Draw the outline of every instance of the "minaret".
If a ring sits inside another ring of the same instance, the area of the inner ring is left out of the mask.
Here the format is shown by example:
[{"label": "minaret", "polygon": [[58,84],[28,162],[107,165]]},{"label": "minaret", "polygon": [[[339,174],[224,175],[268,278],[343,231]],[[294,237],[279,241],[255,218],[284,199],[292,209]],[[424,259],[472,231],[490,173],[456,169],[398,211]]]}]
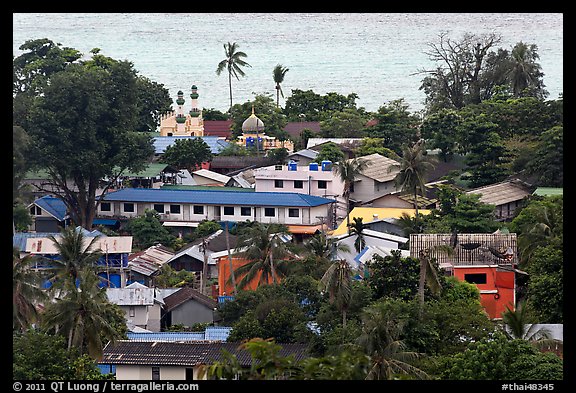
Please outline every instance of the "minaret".
[{"label": "minaret", "polygon": [[185,127],[186,117],[184,113],[184,109],[183,106],[185,101],[183,97],[183,93],[182,91],[178,91],[178,97],[176,101],[176,102],[178,106],[176,117],[176,126],[177,126],[175,134],[178,135],[185,135]]},{"label": "minaret", "polygon": [[[198,107],[198,98],[199,96],[197,92],[197,86],[192,84],[192,93],[190,94],[191,100],[191,111],[189,112],[190,116],[190,126],[191,134],[195,136],[195,131],[199,129],[201,124],[201,119],[200,117],[201,113]],[[203,136],[203,131],[202,134]]]}]

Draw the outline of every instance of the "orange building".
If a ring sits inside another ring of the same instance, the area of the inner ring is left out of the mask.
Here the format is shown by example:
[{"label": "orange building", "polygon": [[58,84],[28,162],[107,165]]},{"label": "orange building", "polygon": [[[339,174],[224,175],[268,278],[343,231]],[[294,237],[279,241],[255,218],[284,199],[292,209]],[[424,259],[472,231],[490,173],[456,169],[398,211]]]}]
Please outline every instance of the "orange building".
[{"label": "orange building", "polygon": [[453,271],[453,275],[460,280],[475,284],[479,290],[481,303],[487,313],[491,319],[500,319],[507,308],[514,310],[515,300],[515,274],[514,270],[500,268],[496,265],[488,266],[454,266]]},{"label": "orange building", "polygon": [[[231,284],[230,264],[228,256],[223,256],[218,259],[218,288],[219,296],[224,296],[234,294],[234,289],[232,282]],[[244,258],[232,256],[232,261],[233,269],[235,270],[244,265],[250,262],[250,261]],[[253,290],[257,289],[261,277],[261,273],[258,273],[254,279],[245,287],[242,289]],[[235,275],[235,280],[237,284],[240,282],[245,275]],[[272,283],[271,276],[268,281],[268,285]]]}]

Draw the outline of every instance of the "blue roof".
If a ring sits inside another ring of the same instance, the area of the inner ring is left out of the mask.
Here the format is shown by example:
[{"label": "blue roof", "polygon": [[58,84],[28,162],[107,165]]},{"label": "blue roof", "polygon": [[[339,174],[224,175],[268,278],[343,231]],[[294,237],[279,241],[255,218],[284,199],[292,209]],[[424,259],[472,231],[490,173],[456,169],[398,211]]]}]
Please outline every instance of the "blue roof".
[{"label": "blue roof", "polygon": [[153,138],[153,143],[155,151],[155,154],[163,154],[167,147],[175,143],[176,139],[191,139],[198,138],[202,139],[209,147],[212,154],[217,154],[223,149],[229,145],[229,143],[222,139],[216,136],[204,136],[200,137],[190,136],[159,136]]},{"label": "blue roof", "polygon": [[335,202],[333,199],[297,193],[269,192],[258,192],[246,193],[205,190],[181,190],[159,189],[133,188],[126,188],[108,193],[102,199],[110,201],[137,202],[174,203],[217,205],[239,205],[262,206],[305,207],[312,207]]},{"label": "blue roof", "polygon": [[61,199],[51,196],[43,196],[43,197],[36,199],[33,203],[45,211],[59,221],[63,221],[66,215],[67,211],[66,205]]},{"label": "blue roof", "polygon": [[142,341],[219,341],[226,341],[233,327],[216,326],[214,327],[207,327],[204,332],[127,332],[127,336],[129,340]]}]

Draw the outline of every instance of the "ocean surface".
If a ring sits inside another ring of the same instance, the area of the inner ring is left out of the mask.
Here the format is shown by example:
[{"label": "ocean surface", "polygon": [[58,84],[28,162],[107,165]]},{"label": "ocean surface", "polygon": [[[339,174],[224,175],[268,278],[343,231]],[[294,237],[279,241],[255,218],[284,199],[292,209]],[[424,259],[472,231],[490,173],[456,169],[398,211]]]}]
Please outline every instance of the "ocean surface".
[{"label": "ocean surface", "polygon": [[425,53],[430,42],[438,43],[438,35],[445,31],[452,40],[460,40],[464,33],[482,34],[497,33],[502,35],[501,48],[510,49],[519,41],[537,45],[545,84],[550,99],[557,99],[563,91],[563,13],[264,13],[163,13],[14,13],[13,18],[13,56],[21,54],[18,48],[27,40],[45,38],[88,54],[92,48],[100,48],[102,54],[118,60],[130,60],[139,74],[165,86],[175,102],[177,90],[183,90],[188,108],[191,85],[198,85],[199,107],[226,111],[229,106],[228,74],[224,72],[218,77],[215,72],[218,63],[225,58],[223,43],[236,42],[251,66],[243,68],[247,76],[232,80],[234,104],[253,100],[255,94],[269,93],[277,100],[272,70],[278,63],[288,68],[282,87],[286,99],[293,89],[310,90],[322,95],[332,91],[344,95],[356,92],[358,106],[372,112],[393,100],[403,98],[413,112],[423,109],[424,93],[419,89],[423,78],[422,69],[433,69],[435,65]]}]

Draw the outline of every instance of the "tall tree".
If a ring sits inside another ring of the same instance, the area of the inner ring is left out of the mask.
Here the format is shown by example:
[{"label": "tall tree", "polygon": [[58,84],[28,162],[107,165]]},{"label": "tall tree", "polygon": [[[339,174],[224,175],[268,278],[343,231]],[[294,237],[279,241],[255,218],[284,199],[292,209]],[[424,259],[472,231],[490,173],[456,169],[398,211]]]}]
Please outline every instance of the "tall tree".
[{"label": "tall tree", "polygon": [[352,296],[352,269],[346,260],[338,260],[333,262],[324,274],[320,281],[320,287],[322,291],[327,291],[329,298],[329,302],[335,305],[342,314],[342,324],[345,329],[347,320],[346,315]]},{"label": "tall tree", "polygon": [[529,45],[523,42],[518,42],[513,48],[510,55],[511,61],[511,67],[507,76],[508,77],[512,92],[515,97],[532,96],[536,96],[543,99],[547,94],[543,89],[544,86],[542,82],[543,73],[541,71],[541,66],[536,61],[540,58],[537,52],[538,48],[535,44]]},{"label": "tall tree", "polygon": [[216,70],[216,74],[219,75],[225,70],[227,71],[229,79],[230,111],[232,108],[232,75],[239,81],[239,76],[245,76],[245,74],[241,67],[250,67],[252,66],[242,59],[248,56],[243,52],[238,50],[239,45],[236,43],[231,43],[229,42],[223,45],[226,58],[219,63]]},{"label": "tall tree", "polygon": [[289,69],[285,67],[284,68],[281,64],[277,64],[274,69],[273,72],[273,78],[276,85],[275,88],[276,88],[277,102],[277,109],[279,106],[279,102],[280,94],[284,99],[284,95],[283,92],[281,88],[281,83],[283,83],[285,76],[285,75]]},{"label": "tall tree", "polygon": [[290,254],[287,246],[281,238],[280,235],[287,232],[287,228],[271,224],[262,224],[258,222],[254,222],[248,227],[244,228],[238,236],[238,241],[236,247],[237,255],[247,259],[248,263],[235,269],[234,273],[235,277],[243,276],[238,284],[238,288],[243,289],[260,275],[258,285],[264,285],[269,284],[271,279],[272,283],[278,283],[280,278],[286,274],[287,270],[286,259]]},{"label": "tall tree", "polygon": [[78,287],[65,293],[47,306],[43,314],[42,324],[46,328],[56,327],[68,336],[68,351],[74,347],[79,349],[80,354],[88,353],[93,359],[101,359],[104,345],[110,340],[112,342],[121,337],[121,333],[113,325],[116,306],[108,301],[106,289],[99,287],[100,277],[93,271],[86,269],[80,272]]},{"label": "tall tree", "polygon": [[36,305],[37,302],[46,298],[46,295],[40,287],[41,283],[41,275],[32,269],[32,265],[35,261],[35,257],[30,255],[20,258],[20,251],[14,246],[13,251],[13,330],[17,330],[24,331],[29,328],[31,324],[38,321],[39,315]]},{"label": "tall tree", "polygon": [[349,214],[350,210],[350,194],[352,191],[353,185],[358,177],[370,164],[370,162],[362,158],[353,158],[355,159],[342,160],[336,163],[333,169],[336,174],[342,182],[344,186],[342,195],[345,199],[346,203],[346,221],[349,234],[350,232],[350,219]]},{"label": "tall tree", "polygon": [[404,146],[400,164],[391,168],[398,168],[399,171],[395,179],[396,184],[401,190],[410,192],[413,196],[413,200],[415,211],[415,216],[418,217],[418,205],[417,196],[425,194],[425,175],[434,167],[424,155],[425,149],[423,139],[411,146]]},{"label": "tall tree", "polygon": [[359,253],[365,248],[366,242],[365,235],[363,231],[366,227],[363,221],[362,217],[353,217],[353,222],[350,227],[350,233],[356,236],[354,243],[354,247],[357,253]]},{"label": "tall tree", "polygon": [[64,201],[74,224],[90,229],[99,202],[97,192],[104,193],[124,171],[140,171],[153,153],[152,138],[147,134],[135,132],[138,105],[136,83],[136,73],[129,62],[112,61],[106,69],[92,65],[72,64],[62,71],[51,76],[49,85],[44,88],[43,95],[36,98],[30,113],[27,131],[32,141],[28,155],[34,168],[47,170],[51,179],[40,187],[44,190],[48,190]]}]

